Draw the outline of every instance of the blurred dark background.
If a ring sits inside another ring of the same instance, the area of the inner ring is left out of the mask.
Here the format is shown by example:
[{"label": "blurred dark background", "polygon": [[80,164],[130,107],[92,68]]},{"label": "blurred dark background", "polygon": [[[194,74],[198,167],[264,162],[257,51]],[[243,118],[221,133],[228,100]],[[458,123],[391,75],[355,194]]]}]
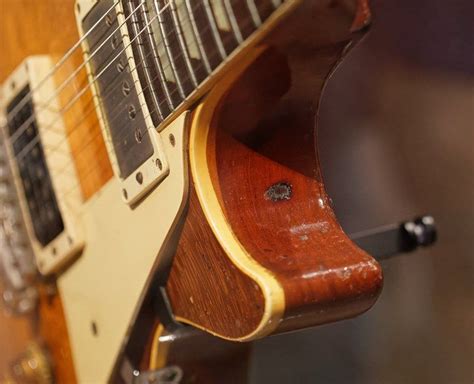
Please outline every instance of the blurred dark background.
[{"label": "blurred dark background", "polygon": [[450,383],[474,383],[474,97],[474,0],[372,0],[375,21],[369,36],[350,54],[331,80],[323,100],[319,133],[320,156],[327,188],[342,226],[348,234],[382,225],[409,219],[418,214],[430,213],[437,219],[440,240],[435,246],[383,262],[385,285],[379,300],[371,310],[358,318],[291,334],[272,337],[256,343],[252,360],[252,383]]}]

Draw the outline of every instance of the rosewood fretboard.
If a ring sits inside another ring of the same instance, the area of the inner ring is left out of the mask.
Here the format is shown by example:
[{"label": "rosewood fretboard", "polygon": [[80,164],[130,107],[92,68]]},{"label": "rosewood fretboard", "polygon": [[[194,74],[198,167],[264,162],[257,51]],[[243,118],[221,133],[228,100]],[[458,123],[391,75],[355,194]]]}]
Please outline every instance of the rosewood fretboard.
[{"label": "rosewood fretboard", "polygon": [[[228,62],[231,55],[255,32],[262,28],[265,22],[284,2],[277,0],[122,0],[114,7],[114,0],[102,0],[97,3],[82,21],[83,32],[88,33],[86,52],[90,58],[91,76],[95,81],[105,121],[108,128],[117,159],[120,177],[124,179],[129,176],[152,155],[153,151],[149,135],[150,126],[146,123],[149,115],[155,128],[161,130],[164,122],[194,97],[200,96],[197,90],[204,88],[204,82],[219,71],[222,64]],[[139,98],[143,95],[147,108],[143,108]],[[132,74],[136,71],[139,81],[134,80]],[[134,59],[130,61],[130,50]]]},{"label": "rosewood fretboard", "polygon": [[141,70],[142,87],[148,89],[147,100],[156,126],[172,113],[205,80],[254,32],[259,29],[268,17],[283,3],[277,0],[145,0],[124,0],[122,3],[126,17],[130,16],[127,23],[131,38],[136,61],[146,63]]}]

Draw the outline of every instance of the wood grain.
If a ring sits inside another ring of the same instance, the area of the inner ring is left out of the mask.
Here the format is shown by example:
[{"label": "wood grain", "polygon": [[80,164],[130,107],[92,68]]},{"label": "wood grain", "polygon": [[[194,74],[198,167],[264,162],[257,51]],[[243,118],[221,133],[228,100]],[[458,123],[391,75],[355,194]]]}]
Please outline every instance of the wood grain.
[{"label": "wood grain", "polygon": [[[185,222],[178,250],[174,258],[167,286],[167,290],[176,315],[188,319],[192,319],[194,324],[214,332],[236,338],[246,335],[257,327],[263,314],[265,302],[259,286],[251,279],[236,268],[230,261],[209,228],[194,190],[190,191],[189,212]],[[232,300],[242,297],[246,300]]]},{"label": "wood grain", "polygon": [[[345,16],[345,9],[334,5],[330,8],[307,3],[294,13],[288,23],[300,26],[290,34],[276,32],[271,38],[275,48],[253,65],[232,89],[215,118],[216,136],[213,150],[210,144],[209,162],[214,161],[217,172],[215,180],[221,192],[222,204],[237,237],[257,261],[276,275],[284,288],[286,303],[284,329],[319,324],[357,314],[367,309],[375,300],[381,287],[381,269],[374,259],[356,247],[343,232],[331,208],[330,200],[325,191],[316,151],[315,114],[325,82],[330,72],[339,60],[351,38],[352,17]],[[272,185],[287,185],[291,189],[287,196],[270,196]],[[313,15],[310,22],[318,27],[307,27],[312,33],[304,31],[305,14]],[[274,79],[279,79],[280,87],[276,87]]]},{"label": "wood grain", "polygon": [[[325,192],[315,149],[314,121],[321,93],[330,72],[342,56],[347,46],[356,37],[349,32],[366,27],[370,15],[365,1],[308,1],[290,19],[285,22],[263,43],[271,48],[251,67],[222,101],[214,116],[208,154],[209,169],[213,171],[214,186],[221,199],[221,205],[238,239],[257,262],[273,273],[284,288],[286,303],[285,319],[279,330],[288,330],[349,317],[366,310],[375,301],[382,284],[381,269],[370,257],[355,247],[343,233],[330,207],[330,201]],[[235,338],[252,332],[261,320],[265,299],[258,285],[234,266],[212,233],[191,184],[189,209],[169,278],[167,289],[176,315],[211,332]],[[27,55],[49,53],[59,58],[77,38],[72,0],[50,0],[39,3],[34,0],[1,0],[2,22],[0,26],[3,51],[8,53],[0,62],[0,79],[4,79]],[[89,112],[92,105],[90,95],[86,95],[65,117],[69,138],[84,198],[89,198],[111,177],[112,173],[95,115]],[[47,325],[39,327],[39,332],[58,360],[56,367],[59,382],[71,382],[73,369],[59,297],[53,295],[48,302],[41,301],[40,313],[58,329],[54,333]],[[63,104],[86,83],[82,73],[61,98]],[[57,76],[58,83],[65,79],[68,71],[80,62],[80,57],[74,54],[69,67]],[[90,143],[90,149],[84,149],[84,143]],[[18,15],[22,15],[22,23],[18,24]]]},{"label": "wood grain", "polygon": [[40,2],[33,0],[0,0],[0,8],[2,16],[2,21],[0,25],[2,53],[2,60],[0,60],[0,82],[4,81],[8,76],[23,60],[26,56],[31,55],[49,54],[62,56],[74,43],[77,39],[77,31],[73,13],[74,0],[44,0]]},{"label": "wood grain", "polygon": [[39,287],[39,301],[37,309],[30,314],[19,316],[7,315],[1,307],[0,320],[0,339],[3,347],[0,353],[0,379],[10,373],[11,365],[27,348],[33,341],[46,348],[49,362],[50,361],[54,377],[57,382],[72,384],[76,383],[72,358],[69,345],[69,340],[60,297],[57,292],[54,283],[48,283]]},{"label": "wood grain", "polygon": [[[0,82],[4,81],[13,70],[29,55],[49,54],[57,61],[79,40],[74,13],[74,0],[47,0],[40,2],[33,0],[0,0],[0,6],[2,17],[2,22],[0,26],[1,45],[4,53],[0,62]],[[74,157],[74,166],[78,174],[80,184],[71,188],[81,188],[84,199],[88,199],[104,185],[112,176],[112,170],[103,140],[95,111],[93,107],[91,92],[87,92],[63,115],[66,125],[69,144]],[[59,98],[63,108],[87,83],[85,71],[81,71],[76,78],[67,85],[61,93]],[[60,84],[83,62],[81,49],[77,49],[74,53],[57,72],[55,76],[56,84]]]},{"label": "wood grain", "polygon": [[[40,2],[33,0],[0,0],[0,11],[2,18],[0,25],[0,41],[2,49],[2,58],[0,62],[0,81],[3,82],[9,75],[27,56],[49,54],[57,61],[78,40],[78,36],[74,14],[74,0],[44,0]],[[74,373],[67,332],[60,299],[57,293],[44,295],[44,286],[40,284],[42,293],[38,315],[24,318],[7,318],[2,315],[0,325],[2,338],[2,346],[8,346],[2,350],[0,372],[4,371],[9,361],[14,360],[32,338],[45,342],[54,358],[54,367],[57,381],[63,383],[74,383]],[[84,199],[88,199],[110,179],[112,172],[90,95],[88,92],[64,115],[69,143],[75,160],[73,166],[79,175],[79,184],[71,188],[81,188]],[[55,79],[59,85],[82,61],[82,55],[79,49],[56,74]],[[62,92],[60,99],[63,106],[87,83],[83,72]]]},{"label": "wood grain", "polygon": [[[345,2],[307,2],[303,4],[290,18],[264,41],[268,49],[231,88],[214,113],[208,144],[208,168],[227,220],[237,238],[251,256],[276,277],[284,290],[286,310],[279,332],[347,318],[367,310],[375,301],[382,286],[381,268],[370,256],[356,247],[343,232],[331,208],[331,202],[324,189],[316,148],[315,120],[323,88],[331,72],[358,35],[352,33],[356,21],[360,28],[369,21],[360,17],[360,8],[365,2],[353,2],[351,7]],[[215,245],[215,238],[208,224],[204,221],[191,192],[190,208],[185,229],[171,271],[168,288],[175,314],[186,321],[230,338],[256,328],[256,308],[252,308],[255,298],[248,295],[249,289],[230,289],[236,272],[225,263],[205,269],[209,260],[226,259],[222,249]],[[208,300],[190,303],[189,296],[198,290],[215,293],[215,285],[220,288],[219,301],[214,304]],[[202,256],[202,244],[212,251],[212,258]],[[246,308],[246,311],[234,311],[234,307]],[[243,279],[246,284],[256,283]]]},{"label": "wood grain", "polygon": [[[69,101],[74,99],[81,90],[90,86],[85,68],[78,73],[73,80],[69,80],[70,74],[80,67],[83,62],[81,50],[77,50],[68,60],[55,75],[55,81],[59,88],[63,83],[67,84],[60,93],[59,97],[61,106],[65,110],[62,116],[65,123],[68,141],[74,161],[73,166],[79,179],[79,185],[74,185],[70,188],[80,188],[84,200],[90,199],[113,175],[112,169],[97,115],[91,90],[89,89],[69,107]],[[71,166],[61,172],[72,170]]]},{"label": "wood grain", "polygon": [[[34,331],[34,323],[32,317],[16,317],[7,313],[3,307],[0,307],[0,339],[2,347],[0,350],[0,381],[8,371],[12,360],[22,353],[26,348],[29,342],[33,339]],[[0,288],[3,291],[1,283]]]},{"label": "wood grain", "polygon": [[40,287],[40,300],[37,317],[39,324],[37,330],[38,334],[37,336],[40,341],[45,343],[51,356],[51,361],[56,382],[72,384],[76,382],[74,367],[70,347],[69,338],[60,296],[56,289],[55,285],[51,283],[47,286]]}]

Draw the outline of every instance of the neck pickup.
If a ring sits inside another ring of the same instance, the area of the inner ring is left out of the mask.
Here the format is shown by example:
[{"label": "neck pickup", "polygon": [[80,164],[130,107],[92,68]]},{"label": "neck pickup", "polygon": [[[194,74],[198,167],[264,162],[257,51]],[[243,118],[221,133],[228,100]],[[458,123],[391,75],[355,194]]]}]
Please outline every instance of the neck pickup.
[{"label": "neck pickup", "polygon": [[[124,183],[123,194],[126,202],[133,203],[166,176],[168,172],[165,156],[160,152],[161,144],[159,133],[167,123],[203,94],[210,81],[254,33],[264,26],[266,20],[283,5],[281,1],[272,0],[123,0],[114,7],[114,0],[105,0],[96,3],[79,22],[83,33],[89,32],[85,41],[85,49],[88,56],[90,81],[94,82],[106,137],[110,138],[109,154],[116,173]],[[159,164],[159,169],[152,169],[153,164]]]}]

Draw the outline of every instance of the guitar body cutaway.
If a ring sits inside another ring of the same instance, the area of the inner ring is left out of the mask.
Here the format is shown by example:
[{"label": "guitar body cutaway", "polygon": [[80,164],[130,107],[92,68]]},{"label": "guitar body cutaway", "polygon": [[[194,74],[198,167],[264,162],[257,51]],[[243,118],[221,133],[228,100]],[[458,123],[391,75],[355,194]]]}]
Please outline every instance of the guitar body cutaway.
[{"label": "guitar body cutaway", "polygon": [[363,1],[351,12],[343,5],[329,7],[317,2],[305,2],[252,52],[233,77],[220,82],[195,111],[190,136],[190,165],[192,176],[189,209],[167,286],[174,313],[177,318],[221,337],[241,341],[250,340],[274,332],[286,331],[348,318],[364,312],[374,304],[382,286],[382,272],[377,262],[351,242],[338,223],[325,190],[318,160],[315,124],[320,97],[326,81],[350,44],[359,37],[358,31],[369,22],[361,16],[366,6]]},{"label": "guitar body cutaway", "polygon": [[[250,341],[272,333],[288,331],[351,317],[366,311],[373,305],[382,287],[382,271],[376,261],[352,243],[338,223],[325,190],[318,159],[315,127],[320,98],[326,81],[348,49],[361,35],[371,18],[366,0],[295,0],[282,2],[283,6],[223,65],[224,71],[217,74],[159,130],[170,165],[170,174],[133,208],[123,202],[120,181],[114,176],[90,92],[86,92],[63,117],[82,198],[80,216],[85,228],[85,245],[78,259],[52,276],[59,291],[41,295],[39,311],[42,316],[39,332],[32,331],[35,320],[31,319],[31,335],[44,341],[55,360],[54,370],[58,382],[74,382],[74,370],[79,382],[115,382],[125,356],[145,363],[136,367],[148,369],[146,355],[154,354],[152,342],[154,325],[166,319],[158,319],[152,303],[159,285],[165,285],[171,309],[176,320],[193,325],[215,336],[234,341]],[[9,8],[2,30],[4,36],[13,36],[5,46],[8,53],[0,68],[2,80],[27,55],[47,52],[59,59],[77,39],[73,10],[79,8],[69,0],[60,6],[51,1],[34,7],[26,0]],[[61,105],[65,104],[89,83],[83,70],[60,97]],[[55,78],[60,85],[82,61],[82,52],[78,49]],[[227,356],[247,356],[247,346],[215,341],[216,351],[227,350]],[[59,20],[66,26],[60,36],[50,19]],[[172,355],[161,363],[180,363],[180,359]],[[24,15],[22,32],[16,22],[18,13]],[[55,324],[56,332],[47,331],[48,324]],[[48,285],[38,282],[42,289]]]}]

